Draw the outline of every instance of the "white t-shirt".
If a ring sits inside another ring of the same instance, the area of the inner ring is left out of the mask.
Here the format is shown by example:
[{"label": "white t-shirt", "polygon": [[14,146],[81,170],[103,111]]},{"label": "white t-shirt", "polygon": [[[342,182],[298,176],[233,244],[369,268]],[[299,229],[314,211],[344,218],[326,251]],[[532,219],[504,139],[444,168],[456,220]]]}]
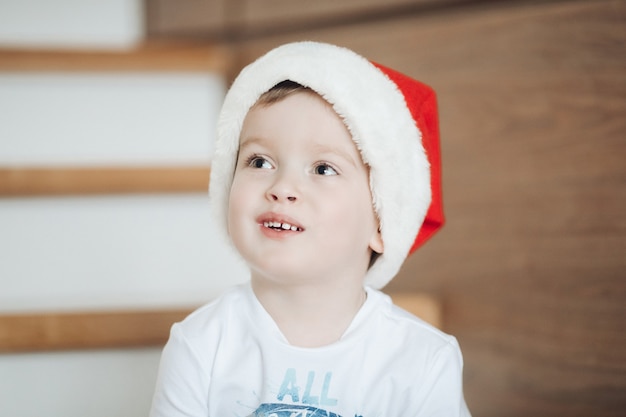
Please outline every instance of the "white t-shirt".
[{"label": "white t-shirt", "polygon": [[339,342],[319,348],[299,348],[289,344],[275,323],[256,298],[248,283],[234,288],[215,301],[199,309],[172,327],[170,338],[163,351],[157,384],[150,417],[204,416],[213,417],[412,417],[420,416],[469,417],[462,391],[462,357],[456,340],[392,304],[390,298],[382,293],[368,288],[366,301]]}]

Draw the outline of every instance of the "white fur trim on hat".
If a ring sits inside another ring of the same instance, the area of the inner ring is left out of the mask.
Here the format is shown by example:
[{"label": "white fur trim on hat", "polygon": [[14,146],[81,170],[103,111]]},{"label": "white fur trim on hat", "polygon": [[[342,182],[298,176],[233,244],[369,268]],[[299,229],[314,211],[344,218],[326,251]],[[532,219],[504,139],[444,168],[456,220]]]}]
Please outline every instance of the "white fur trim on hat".
[{"label": "white fur trim on hat", "polygon": [[370,166],[370,184],[374,208],[379,218],[384,251],[366,273],[365,284],[374,288],[382,288],[396,275],[409,252],[430,205],[431,196],[429,163],[421,142],[421,135],[402,95],[397,86],[378,68],[369,61],[348,49],[332,45],[313,42],[300,42],[283,45],[271,51],[243,69],[226,95],[218,123],[218,133],[211,173],[210,197],[218,225],[226,235],[229,193],[234,173],[241,129],[247,113],[261,95],[280,82],[290,80],[311,88],[329,102],[348,127],[365,163]]}]

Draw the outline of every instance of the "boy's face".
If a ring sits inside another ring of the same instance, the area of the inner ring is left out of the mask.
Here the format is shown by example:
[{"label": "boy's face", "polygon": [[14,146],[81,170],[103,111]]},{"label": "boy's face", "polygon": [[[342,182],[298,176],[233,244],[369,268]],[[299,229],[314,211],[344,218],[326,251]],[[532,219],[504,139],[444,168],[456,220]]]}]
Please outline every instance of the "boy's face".
[{"label": "boy's face", "polygon": [[234,244],[252,269],[253,279],[267,279],[278,283],[334,281],[341,279],[362,281],[367,270],[371,251],[382,252],[383,248],[371,199],[368,170],[364,164],[348,130],[329,104],[313,93],[297,92],[273,104],[253,107],[245,118],[241,134],[239,154],[229,199],[228,228]]}]

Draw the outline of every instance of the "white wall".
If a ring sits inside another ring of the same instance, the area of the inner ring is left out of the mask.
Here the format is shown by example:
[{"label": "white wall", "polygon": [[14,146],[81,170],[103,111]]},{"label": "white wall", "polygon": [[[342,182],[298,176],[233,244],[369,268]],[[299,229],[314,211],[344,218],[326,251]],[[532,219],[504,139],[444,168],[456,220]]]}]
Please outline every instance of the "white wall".
[{"label": "white wall", "polygon": [[68,416],[97,417],[147,417],[150,404],[160,351],[156,349],[139,349],[137,350],[120,350],[13,355],[0,355],[0,415],[4,417],[64,417]]},{"label": "white wall", "polygon": [[[14,198],[0,198],[0,312],[91,310],[199,305],[217,296],[223,289],[247,279],[246,270],[216,236],[209,214],[207,193],[192,194]],[[175,73],[114,74],[0,73],[0,166],[49,165],[204,164],[209,162],[216,116],[224,94],[224,83],[220,75]],[[145,416],[148,412],[158,365],[160,349],[124,349],[91,351],[0,355],[0,416],[27,417]],[[142,20],[136,16],[141,1],[0,0],[0,45],[108,48],[123,48],[136,42]]]},{"label": "white wall", "polygon": [[77,165],[137,163],[141,164],[162,163],[168,164],[185,163],[205,164],[209,162],[215,120],[224,92],[223,80],[218,75],[190,73],[40,73],[5,73],[0,73],[0,164],[72,164]]},{"label": "white wall", "polygon": [[142,40],[144,31],[143,22],[143,2],[139,0],[0,0],[0,45],[25,48],[82,48],[97,49],[130,48]]},{"label": "white wall", "polygon": [[244,268],[233,266],[235,261],[223,243],[215,237],[214,226],[209,215],[207,197],[201,194],[163,196],[112,196],[77,198],[0,199],[0,253],[3,259],[0,263],[0,312],[44,311],[125,308],[143,308],[169,306],[198,306],[215,297],[226,287],[245,278]]}]

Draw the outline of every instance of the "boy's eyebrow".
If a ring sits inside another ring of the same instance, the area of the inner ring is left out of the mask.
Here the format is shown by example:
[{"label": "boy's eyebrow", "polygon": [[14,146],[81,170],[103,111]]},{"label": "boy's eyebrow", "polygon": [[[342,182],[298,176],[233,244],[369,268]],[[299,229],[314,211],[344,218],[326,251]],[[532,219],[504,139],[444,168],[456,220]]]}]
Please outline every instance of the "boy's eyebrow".
[{"label": "boy's eyebrow", "polygon": [[239,152],[240,150],[253,145],[266,146],[266,140],[261,137],[251,136],[253,137],[248,137],[244,138],[242,142],[240,142],[239,148]]},{"label": "boy's eyebrow", "polygon": [[355,167],[355,168],[359,166],[360,160],[356,161],[349,153],[340,148],[336,147],[332,147],[325,145],[319,144],[314,145],[314,152],[324,154],[328,153],[337,155]]},{"label": "boy's eyebrow", "polygon": [[245,139],[244,137],[242,141],[240,138],[240,147],[247,146],[245,145],[255,144],[257,143],[262,144],[264,141],[265,140],[259,137],[246,137]]}]

